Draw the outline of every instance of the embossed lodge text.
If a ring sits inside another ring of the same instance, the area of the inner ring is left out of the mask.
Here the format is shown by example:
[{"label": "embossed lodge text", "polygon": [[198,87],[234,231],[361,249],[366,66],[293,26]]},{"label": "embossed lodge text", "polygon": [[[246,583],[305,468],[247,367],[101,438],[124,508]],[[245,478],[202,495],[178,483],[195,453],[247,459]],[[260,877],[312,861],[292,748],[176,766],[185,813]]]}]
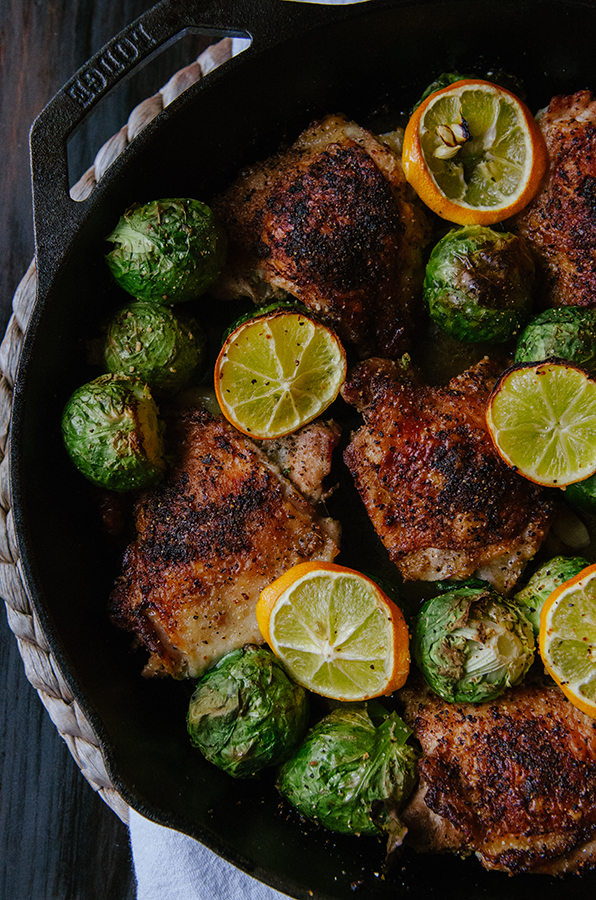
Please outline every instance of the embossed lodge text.
[{"label": "embossed lodge text", "polygon": [[139,58],[141,48],[149,46],[154,42],[142,25],[138,24],[130,28],[124,35],[117,39],[101,52],[94,63],[85,67],[66,90],[69,95],[84,108],[90,104],[101,92],[106,86],[110,77],[124,70],[127,65]]}]

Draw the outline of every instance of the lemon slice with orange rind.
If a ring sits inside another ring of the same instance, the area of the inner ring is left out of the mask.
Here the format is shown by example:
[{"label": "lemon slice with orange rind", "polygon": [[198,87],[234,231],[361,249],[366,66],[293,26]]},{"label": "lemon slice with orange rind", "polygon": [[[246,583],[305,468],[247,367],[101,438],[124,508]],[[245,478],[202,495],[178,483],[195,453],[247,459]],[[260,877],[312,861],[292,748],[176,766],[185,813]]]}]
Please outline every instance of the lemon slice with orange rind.
[{"label": "lemon slice with orange rind", "polygon": [[338,700],[359,701],[390,694],[405,683],[409,670],[410,661],[408,629],[401,610],[371,579],[354,570],[333,563],[310,561],[293,567],[262,591],[256,607],[257,622],[264,638],[295,681],[313,692]]},{"label": "lemon slice with orange rind", "polygon": [[241,432],[257,439],[272,439],[289,434],[321,415],[336,398],[345,379],[347,364],[345,351],[341,342],[330,328],[297,310],[278,309],[242,323],[227,336],[215,364],[214,382],[217,399],[224,416]]},{"label": "lemon slice with orange rind", "polygon": [[536,121],[525,103],[508,90],[484,80],[464,79],[431,94],[416,108],[405,129],[402,158],[405,176],[425,204],[439,216],[453,223],[490,225],[511,217],[525,206],[537,192],[547,167],[548,157],[544,138]]},{"label": "lemon slice with orange rind", "polygon": [[542,609],[539,639],[539,649],[545,668],[574,706],[592,718],[596,718],[596,565],[590,565],[577,575],[559,587],[550,595]]},{"label": "lemon slice with orange rind", "polygon": [[487,426],[496,450],[506,463],[532,482],[545,486],[562,488],[590,477],[596,470],[596,379],[585,370],[564,360],[553,358],[541,362],[514,365],[504,372],[495,385],[489,398],[486,414]]}]

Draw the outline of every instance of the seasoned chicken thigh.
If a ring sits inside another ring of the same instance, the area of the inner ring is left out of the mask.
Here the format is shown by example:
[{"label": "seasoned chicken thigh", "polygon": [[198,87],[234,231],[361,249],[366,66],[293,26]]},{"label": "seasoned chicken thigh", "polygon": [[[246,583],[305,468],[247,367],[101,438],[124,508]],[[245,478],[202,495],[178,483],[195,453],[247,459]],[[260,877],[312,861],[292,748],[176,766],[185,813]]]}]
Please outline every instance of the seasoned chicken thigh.
[{"label": "seasoned chicken thigh", "polygon": [[400,156],[366,130],[336,114],[311,125],[290,149],[246,170],[213,205],[224,224],[230,245],[228,265],[213,290],[221,299],[247,295],[257,302],[288,292],[311,308],[335,328],[341,339],[357,347],[362,357],[376,353],[396,359],[408,347],[419,312],[421,288],[424,271],[423,252],[431,236],[426,212],[403,176]]},{"label": "seasoned chicken thigh", "polygon": [[332,420],[326,421],[318,419],[304,426],[296,432],[276,439],[262,441],[260,446],[268,457],[294,484],[306,499],[315,505],[320,501],[325,501],[333,493],[335,486],[326,484],[327,477],[331,471],[333,452],[339,443],[341,435],[341,427]]},{"label": "seasoned chicken thigh", "polygon": [[536,197],[513,221],[515,229],[528,239],[536,257],[539,280],[539,296],[544,304],[550,306],[576,305],[581,306],[596,306],[596,99],[591,92],[584,90],[569,96],[555,96],[539,118],[539,125],[545,137],[549,156],[549,169],[542,187]]},{"label": "seasoned chicken thigh", "polygon": [[347,379],[341,395],[363,412],[364,424],[353,436],[343,455],[375,529],[406,580],[462,579],[475,574],[504,592],[512,588],[527,562],[536,552],[547,533],[552,515],[551,503],[543,490],[512,471],[495,452],[485,422],[486,402],[501,368],[486,359],[451,381],[447,387],[431,387],[420,383],[395,362],[375,359],[361,363]]},{"label": "seasoned chicken thigh", "polygon": [[167,446],[174,459],[172,470],[159,485],[142,493],[135,507],[137,537],[125,551],[122,572],[111,594],[111,617],[117,625],[138,635],[151,654],[144,675],[170,674],[177,678],[197,677],[229,651],[248,643],[263,643],[254,612],[260,591],[293,564],[313,559],[332,560],[338,551],[339,531],[334,520],[319,517],[312,506],[254,443],[220,419],[197,407],[172,414],[167,421]]},{"label": "seasoned chicken thigh", "polygon": [[411,678],[399,697],[405,704],[404,717],[422,746],[418,789],[400,815],[408,830],[407,842],[422,852],[476,853],[485,868],[517,873],[527,871],[554,874],[590,868],[596,861],[596,722],[577,710],[554,684],[524,683],[486,704],[449,704],[424,685],[421,679]]}]

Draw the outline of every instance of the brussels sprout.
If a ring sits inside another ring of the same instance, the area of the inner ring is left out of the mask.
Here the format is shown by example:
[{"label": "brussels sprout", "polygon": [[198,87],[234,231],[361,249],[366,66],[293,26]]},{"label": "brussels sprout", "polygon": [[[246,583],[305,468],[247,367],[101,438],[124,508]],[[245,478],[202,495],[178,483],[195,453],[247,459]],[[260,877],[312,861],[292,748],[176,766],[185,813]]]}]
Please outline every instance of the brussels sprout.
[{"label": "brussels sprout", "polygon": [[203,294],[218,276],[224,264],[227,251],[227,238],[209,207],[200,201],[192,199],[160,199],[141,205],[134,205],[126,211],[107,240],[117,245],[105,258],[117,283],[136,298],[159,303],[172,304],[185,301]]},{"label": "brussels sprout", "polygon": [[308,715],[308,693],[289,678],[280,662],[268,648],[254,645],[247,645],[227,654],[213,669],[209,670],[198,684],[189,704],[187,726],[191,741],[209,761],[236,778],[255,778],[264,767],[276,765],[286,759],[306,730]]},{"label": "brussels sprout", "polygon": [[65,445],[75,465],[86,478],[97,485],[120,492],[147,486],[160,480],[166,465],[163,453],[162,426],[158,417],[158,410],[148,387],[141,380],[128,376],[109,374],[100,377],[77,389],[66,403],[62,419],[62,432]]},{"label": "brussels sprout", "polygon": [[490,341],[500,343],[506,341],[519,332],[530,314],[535,280],[535,272],[533,260],[523,240],[512,233],[502,233],[483,226],[466,226],[449,231],[433,248],[426,269],[424,284],[424,298],[428,306],[431,319],[445,331],[460,341],[469,342]]},{"label": "brussels sprout", "polygon": [[395,846],[402,841],[405,830],[397,814],[415,786],[418,751],[408,743],[411,731],[395,712],[389,713],[384,710],[379,724],[375,724],[366,705],[338,707],[312,727],[304,741],[279,770],[277,784],[279,792],[307,818],[316,821],[334,832],[369,834],[385,831]]},{"label": "brussels sprout", "polygon": [[505,88],[509,90],[521,99],[525,99],[525,89],[521,81],[516,77],[502,70],[491,70],[481,75],[467,73],[447,72],[441,73],[436,79],[427,86],[417,103],[414,106],[412,111],[415,111],[424,100],[433,93],[461,80],[476,79],[480,78]]},{"label": "brussels sprout", "polygon": [[138,300],[130,303],[116,313],[108,323],[104,349],[105,364],[110,372],[134,375],[146,382],[155,394],[172,395],[185,387],[192,375],[204,358],[206,340],[204,331],[195,319],[178,316],[172,309],[146,301]]},{"label": "brussels sprout", "polygon": [[596,474],[595,474],[582,481],[571,484],[565,490],[565,500],[573,507],[578,510],[596,515]]},{"label": "brussels sprout", "polygon": [[425,99],[432,94],[461,80],[473,78],[472,74],[444,72],[440,74],[437,78],[426,87],[419,99],[413,107],[412,112],[416,110]]},{"label": "brussels sprout", "polygon": [[528,362],[539,361],[552,357],[556,357],[568,360],[587,369],[591,374],[596,374],[596,310],[576,307],[562,307],[546,310],[531,320],[522,332],[518,340],[515,353],[515,362]]},{"label": "brussels sprout", "polygon": [[284,310],[294,311],[303,313],[308,316],[313,317],[313,312],[307,306],[296,299],[288,299],[286,300],[278,300],[261,306],[255,307],[247,312],[243,313],[233,320],[223,333],[221,340],[222,346],[233,332],[242,325],[257,318],[268,315],[269,313]]},{"label": "brussels sprout", "polygon": [[423,604],[415,625],[413,640],[413,652],[417,663],[430,687],[448,702],[479,702],[494,699],[507,688],[520,682],[534,659],[535,642],[532,626],[518,607],[488,588],[464,588],[437,595]]},{"label": "brussels sprout", "polygon": [[515,594],[513,599],[521,606],[526,617],[532,625],[535,635],[539,635],[540,625],[540,615],[542,607],[550,595],[557,587],[576,575],[588,565],[588,561],[581,557],[573,557],[557,556],[538,568],[529,580],[524,588]]}]

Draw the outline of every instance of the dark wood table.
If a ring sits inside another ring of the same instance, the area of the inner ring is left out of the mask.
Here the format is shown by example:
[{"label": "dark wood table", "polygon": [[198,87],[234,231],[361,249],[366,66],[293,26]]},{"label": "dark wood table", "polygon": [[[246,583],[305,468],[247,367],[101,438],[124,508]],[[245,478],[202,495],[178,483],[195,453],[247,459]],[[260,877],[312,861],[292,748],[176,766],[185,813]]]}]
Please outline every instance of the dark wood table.
[{"label": "dark wood table", "polygon": [[[122,900],[136,896],[127,828],[86,782],[24,673],[16,639],[8,627],[3,604],[0,610],[0,899],[5,900]],[[0,168],[0,317],[2,334],[10,317],[13,295],[34,254],[27,132],[42,107],[91,55],[153,4],[148,0],[85,0],[54,0],[50,2],[0,0],[0,129],[3,158]],[[194,59],[189,43],[181,40],[103,103],[76,143],[77,164],[89,165],[104,141],[119,130],[136,104],[157,91],[174,72]]]}]

